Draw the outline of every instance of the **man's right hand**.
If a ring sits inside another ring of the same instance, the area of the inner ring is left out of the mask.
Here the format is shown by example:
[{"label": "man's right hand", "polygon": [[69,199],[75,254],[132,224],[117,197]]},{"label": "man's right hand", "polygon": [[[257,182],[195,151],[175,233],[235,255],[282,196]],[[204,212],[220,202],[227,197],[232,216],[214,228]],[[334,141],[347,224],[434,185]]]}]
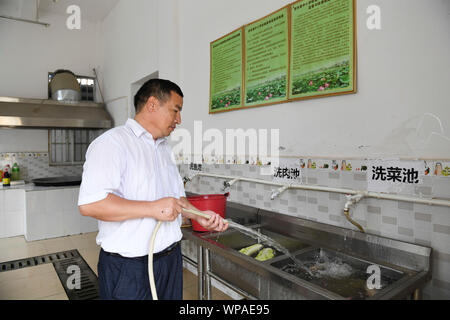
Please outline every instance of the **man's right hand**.
[{"label": "man's right hand", "polygon": [[165,198],[153,201],[153,216],[156,220],[163,221],[174,221],[182,211],[181,200],[174,198],[169,197]]}]

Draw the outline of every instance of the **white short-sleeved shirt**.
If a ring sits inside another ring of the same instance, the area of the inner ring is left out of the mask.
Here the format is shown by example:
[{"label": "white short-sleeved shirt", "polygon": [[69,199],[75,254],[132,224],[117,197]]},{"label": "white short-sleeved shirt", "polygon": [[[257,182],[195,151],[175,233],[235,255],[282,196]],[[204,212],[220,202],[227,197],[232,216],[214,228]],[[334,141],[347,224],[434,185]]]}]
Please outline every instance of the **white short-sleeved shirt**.
[{"label": "white short-sleeved shirt", "polygon": [[[93,141],[87,150],[79,196],[78,205],[93,203],[104,199],[111,193],[128,200],[153,201],[166,197],[180,198],[185,196],[184,186],[174,159],[172,150],[165,137],[155,141],[150,133],[143,128],[139,123],[132,119],[128,119],[125,125],[111,129]],[[142,218],[116,222],[98,221],[99,229],[96,241],[105,251],[117,253],[126,257],[134,257],[148,255],[149,242],[157,221],[152,218]],[[163,222],[156,236],[154,251],[156,254],[182,238],[181,227],[181,215],[173,222]]]}]

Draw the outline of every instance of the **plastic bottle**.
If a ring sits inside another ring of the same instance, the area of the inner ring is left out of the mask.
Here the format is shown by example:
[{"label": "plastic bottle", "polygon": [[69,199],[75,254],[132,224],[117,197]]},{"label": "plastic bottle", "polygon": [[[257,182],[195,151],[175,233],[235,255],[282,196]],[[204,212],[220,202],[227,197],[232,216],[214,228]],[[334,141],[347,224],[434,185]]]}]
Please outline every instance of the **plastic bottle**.
[{"label": "plastic bottle", "polygon": [[5,168],[5,172],[4,172],[2,181],[3,183],[3,187],[10,187],[11,176],[9,172],[9,169],[7,168]]},{"label": "plastic bottle", "polygon": [[20,180],[20,169],[17,163],[14,163],[14,164],[12,168],[11,180],[13,181],[17,181]]}]

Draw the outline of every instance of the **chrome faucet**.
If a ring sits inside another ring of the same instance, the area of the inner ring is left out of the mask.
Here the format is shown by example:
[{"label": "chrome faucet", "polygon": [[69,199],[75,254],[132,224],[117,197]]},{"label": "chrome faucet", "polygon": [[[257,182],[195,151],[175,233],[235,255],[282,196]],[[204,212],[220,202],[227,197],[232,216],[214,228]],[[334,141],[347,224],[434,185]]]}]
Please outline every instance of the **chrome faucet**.
[{"label": "chrome faucet", "polygon": [[272,200],[273,200],[286,190],[290,188],[290,184],[289,186],[286,185],[282,187],[277,190],[272,190],[271,199]]},{"label": "chrome faucet", "polygon": [[226,181],[223,183],[224,187],[223,186],[222,191],[224,191],[224,192],[230,189],[233,184],[240,180],[239,178],[235,178],[235,179],[228,181]]},{"label": "chrome faucet", "polygon": [[189,176],[185,176],[183,177],[183,181],[184,185],[188,182],[192,181],[192,179],[193,179],[200,173],[195,173]]}]

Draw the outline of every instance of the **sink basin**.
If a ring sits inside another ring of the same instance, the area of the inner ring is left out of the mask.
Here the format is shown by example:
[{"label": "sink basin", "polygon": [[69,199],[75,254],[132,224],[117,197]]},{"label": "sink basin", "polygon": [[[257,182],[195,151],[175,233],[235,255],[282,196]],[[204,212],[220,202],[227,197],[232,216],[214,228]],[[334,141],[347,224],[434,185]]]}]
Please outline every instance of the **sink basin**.
[{"label": "sink basin", "polygon": [[[207,237],[214,241],[225,247],[238,251],[244,248],[260,242],[252,237],[235,230],[230,230],[229,232],[222,234],[213,234]],[[254,226],[251,228],[256,230],[262,234],[272,239],[287,249],[288,251],[293,252],[309,247],[309,244],[303,242],[297,239],[292,238],[275,233],[265,229],[262,229],[258,226]],[[261,243],[266,247],[271,247],[275,253],[275,257],[284,254],[272,246],[264,243]],[[254,257],[258,254],[256,253],[250,257]]]},{"label": "sink basin", "polygon": [[285,259],[272,263],[271,265],[281,270],[339,295],[346,299],[358,300],[371,298],[383,289],[404,277],[406,273],[382,266],[379,266],[380,270],[380,283],[381,287],[378,289],[369,289],[367,283],[369,278],[373,272],[368,272],[368,267],[375,264],[362,260],[334,251],[318,248],[313,250],[296,255],[296,259],[300,260],[306,268],[310,269],[311,275],[303,270],[293,267],[291,259]]}]

